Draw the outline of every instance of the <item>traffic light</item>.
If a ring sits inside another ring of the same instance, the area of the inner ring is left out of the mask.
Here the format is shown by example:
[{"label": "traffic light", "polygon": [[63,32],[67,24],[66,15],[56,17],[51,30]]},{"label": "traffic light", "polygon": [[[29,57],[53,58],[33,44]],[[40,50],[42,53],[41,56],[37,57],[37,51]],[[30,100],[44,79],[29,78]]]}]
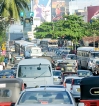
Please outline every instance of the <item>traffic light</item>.
[{"label": "traffic light", "polygon": [[33,17],[30,17],[30,24],[33,25]]},{"label": "traffic light", "polygon": [[24,20],[22,16],[20,19],[21,23],[22,26],[24,24]]}]

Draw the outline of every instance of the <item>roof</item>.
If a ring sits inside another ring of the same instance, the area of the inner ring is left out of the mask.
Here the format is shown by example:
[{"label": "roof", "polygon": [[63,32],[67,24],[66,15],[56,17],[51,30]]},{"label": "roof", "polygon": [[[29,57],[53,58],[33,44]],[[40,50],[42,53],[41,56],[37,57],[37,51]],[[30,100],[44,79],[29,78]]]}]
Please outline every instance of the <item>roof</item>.
[{"label": "roof", "polygon": [[20,61],[18,65],[28,65],[32,64],[30,65],[37,64],[41,64],[39,63],[44,64],[50,64],[51,65],[50,61],[46,59],[40,58],[34,58],[30,59],[25,59]]},{"label": "roof", "polygon": [[23,83],[23,80],[18,78],[7,78],[3,79],[5,78],[0,78],[0,83]]},{"label": "roof", "polygon": [[84,77],[72,76],[68,76],[64,78],[66,79],[70,78],[77,79],[82,79]]},{"label": "roof", "polygon": [[[45,91],[45,88],[29,88],[31,89],[27,89],[24,91]],[[53,88],[46,88],[47,91],[65,91],[65,89],[63,88],[57,88],[59,89]]]},{"label": "roof", "polygon": [[81,85],[94,85],[95,87],[95,83],[97,85],[99,85],[99,76],[94,76],[90,77],[86,77],[81,80]]},{"label": "roof", "polygon": [[96,37],[91,36],[93,37],[83,37],[82,39],[84,43],[86,42],[91,43],[95,41],[95,42],[99,41],[99,36],[94,36]]},{"label": "roof", "polygon": [[89,70],[80,70],[76,71],[78,72],[82,71],[81,72],[83,71],[88,72],[92,72]]}]

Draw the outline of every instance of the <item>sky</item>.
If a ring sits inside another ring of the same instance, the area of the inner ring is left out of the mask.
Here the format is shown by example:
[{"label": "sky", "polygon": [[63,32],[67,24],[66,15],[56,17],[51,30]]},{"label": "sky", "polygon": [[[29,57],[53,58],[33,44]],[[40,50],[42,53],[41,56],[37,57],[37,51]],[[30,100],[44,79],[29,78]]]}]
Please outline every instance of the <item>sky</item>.
[{"label": "sky", "polygon": [[74,1],[70,0],[73,1],[69,4],[73,5],[77,5],[78,7],[78,9],[85,9],[83,8],[89,6],[93,5],[91,6],[95,6],[99,5],[99,0],[76,0]]}]

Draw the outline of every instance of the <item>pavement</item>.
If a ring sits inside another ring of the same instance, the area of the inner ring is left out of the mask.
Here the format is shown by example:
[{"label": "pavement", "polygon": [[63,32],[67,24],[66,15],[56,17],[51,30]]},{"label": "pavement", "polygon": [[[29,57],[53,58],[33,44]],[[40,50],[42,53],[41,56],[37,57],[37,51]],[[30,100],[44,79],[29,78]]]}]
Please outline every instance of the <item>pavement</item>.
[{"label": "pavement", "polygon": [[8,63],[7,68],[7,69],[11,69],[13,66],[13,65]]}]

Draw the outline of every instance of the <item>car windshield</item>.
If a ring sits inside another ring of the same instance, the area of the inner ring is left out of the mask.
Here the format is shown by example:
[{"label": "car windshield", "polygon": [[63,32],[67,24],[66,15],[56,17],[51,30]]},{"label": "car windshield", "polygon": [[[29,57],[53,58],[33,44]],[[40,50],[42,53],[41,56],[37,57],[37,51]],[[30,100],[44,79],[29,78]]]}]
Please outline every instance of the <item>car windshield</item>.
[{"label": "car windshield", "polygon": [[51,75],[51,73],[49,65],[39,65],[41,66],[37,65],[20,65],[18,73],[18,77],[23,78],[29,78],[40,77],[38,76],[43,77],[50,77]]},{"label": "car windshield", "polygon": [[67,58],[71,58],[71,59],[75,58],[75,55],[68,55]]},{"label": "car windshield", "polygon": [[44,104],[42,105],[47,104],[72,104],[72,102],[68,93],[69,92],[63,91],[28,91],[24,92],[24,93],[21,97],[18,103],[18,105],[31,104],[42,104],[40,105]]},{"label": "car windshield", "polygon": [[1,70],[0,75],[6,75],[14,73],[13,72],[9,70],[10,71],[2,71]]},{"label": "car windshield", "polygon": [[99,64],[99,61],[96,61],[96,64]]},{"label": "car windshield", "polygon": [[92,54],[91,52],[91,57],[99,57],[99,52],[93,52]]},{"label": "car windshield", "polygon": [[80,71],[79,73],[78,71],[78,76],[88,76],[92,75],[91,72],[84,71]]},{"label": "car windshield", "polygon": [[74,85],[80,85],[80,83],[81,79],[74,79]]},{"label": "car windshield", "polygon": [[61,72],[57,71],[53,71],[53,76],[61,76]]}]

